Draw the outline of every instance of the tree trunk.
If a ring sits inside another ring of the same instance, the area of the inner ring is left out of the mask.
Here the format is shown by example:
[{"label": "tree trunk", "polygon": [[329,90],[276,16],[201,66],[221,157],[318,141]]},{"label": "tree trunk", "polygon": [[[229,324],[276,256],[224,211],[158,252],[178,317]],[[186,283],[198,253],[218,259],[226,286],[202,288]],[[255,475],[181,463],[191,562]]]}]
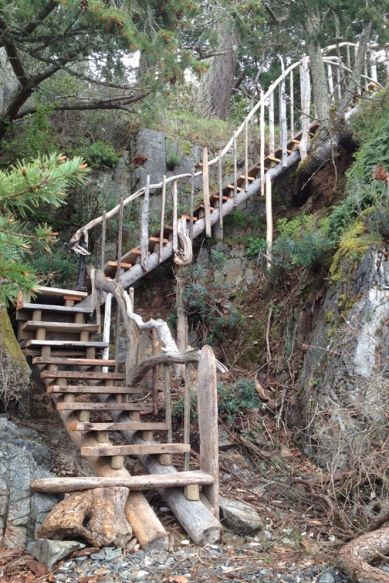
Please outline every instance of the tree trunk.
[{"label": "tree trunk", "polygon": [[233,19],[227,15],[223,15],[217,25],[217,30],[218,40],[216,52],[209,69],[204,77],[200,86],[198,97],[197,108],[200,115],[207,118],[213,118],[226,119],[229,112],[230,99],[234,83],[234,78],[237,60],[237,51],[239,39],[234,23]]}]

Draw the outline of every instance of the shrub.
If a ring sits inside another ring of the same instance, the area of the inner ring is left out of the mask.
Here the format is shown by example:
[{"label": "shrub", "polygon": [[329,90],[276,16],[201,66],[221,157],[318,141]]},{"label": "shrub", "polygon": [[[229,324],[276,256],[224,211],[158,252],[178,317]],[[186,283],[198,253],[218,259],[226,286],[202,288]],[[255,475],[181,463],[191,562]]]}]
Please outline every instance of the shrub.
[{"label": "shrub", "polygon": [[110,144],[99,140],[80,148],[77,152],[83,157],[90,166],[95,168],[102,167],[107,167],[111,168],[115,166],[120,159],[120,156]]},{"label": "shrub", "polygon": [[237,415],[241,414],[253,409],[262,408],[263,404],[256,391],[254,380],[246,379],[241,379],[232,385],[226,385],[222,383],[219,383],[218,388],[218,404],[219,414],[225,417],[229,424],[233,423]]}]

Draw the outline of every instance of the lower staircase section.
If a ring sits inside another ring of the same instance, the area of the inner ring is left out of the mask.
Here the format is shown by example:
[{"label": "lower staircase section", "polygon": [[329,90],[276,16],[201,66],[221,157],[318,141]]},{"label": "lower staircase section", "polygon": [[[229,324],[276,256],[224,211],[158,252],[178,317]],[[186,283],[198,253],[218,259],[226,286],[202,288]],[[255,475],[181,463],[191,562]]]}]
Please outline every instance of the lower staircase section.
[{"label": "lower staircase section", "polygon": [[[211,463],[206,459],[211,452],[217,459],[217,407],[215,403],[213,424],[209,425],[208,413],[204,416],[205,425],[200,422],[201,449],[200,454],[200,469],[191,470],[189,428],[184,426],[184,442],[174,442],[172,424],[170,379],[174,373],[174,367],[168,364],[156,367],[151,372],[151,378],[145,378],[138,386],[130,386],[126,381],[126,375],[119,371],[115,360],[102,357],[102,352],[108,345],[99,339],[100,327],[92,321],[92,311],[78,305],[86,295],[80,292],[50,288],[39,288],[36,303],[20,299],[17,306],[18,334],[19,340],[32,366],[39,368],[40,378],[71,438],[98,476],[92,477],[57,478],[37,481],[32,484],[33,489],[49,492],[79,492],[101,488],[128,488],[129,494],[124,505],[123,512],[142,548],[164,548],[168,540],[166,531],[142,494],[144,490],[157,490],[164,498],[183,527],[197,544],[219,541],[222,529],[218,519],[218,477],[214,459]],[[131,476],[126,467],[128,457],[137,457],[146,474]],[[213,392],[216,398],[216,367],[213,361],[214,379],[206,382],[205,393]],[[191,387],[184,385],[186,403]],[[162,398],[163,410],[156,400]],[[180,465],[184,471],[176,471]],[[207,361],[207,376],[210,371]]]}]

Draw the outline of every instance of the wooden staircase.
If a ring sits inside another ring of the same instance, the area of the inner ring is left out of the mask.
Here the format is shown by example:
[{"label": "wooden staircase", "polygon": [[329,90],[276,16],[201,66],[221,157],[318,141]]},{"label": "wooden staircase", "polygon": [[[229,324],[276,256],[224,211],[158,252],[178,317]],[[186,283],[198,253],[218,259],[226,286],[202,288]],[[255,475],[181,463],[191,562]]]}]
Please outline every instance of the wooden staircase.
[{"label": "wooden staircase", "polygon": [[[215,477],[204,471],[189,471],[187,462],[185,470],[178,472],[172,467],[173,455],[181,465],[183,454],[189,461],[190,443],[177,443],[173,441],[171,407],[166,407],[164,419],[153,417],[154,404],[150,393],[142,386],[127,386],[125,374],[117,371],[115,360],[100,357],[103,349],[108,345],[97,338],[100,332],[99,325],[91,321],[92,311],[78,305],[88,294],[80,292],[40,287],[36,302],[20,300],[17,307],[18,338],[31,364],[39,369],[39,376],[46,389],[72,440],[78,445],[81,455],[91,461],[93,468],[105,478],[125,477],[127,486],[138,491],[159,488],[172,488],[183,487],[186,498],[192,501],[200,500],[200,486],[212,487],[215,483]],[[159,473],[154,475],[130,476],[126,469],[126,458],[130,456],[146,456],[159,464]],[[123,445],[119,436],[125,432],[133,438],[134,443]],[[170,387],[165,387],[165,398],[170,403]],[[67,478],[60,479],[63,488]]]}]

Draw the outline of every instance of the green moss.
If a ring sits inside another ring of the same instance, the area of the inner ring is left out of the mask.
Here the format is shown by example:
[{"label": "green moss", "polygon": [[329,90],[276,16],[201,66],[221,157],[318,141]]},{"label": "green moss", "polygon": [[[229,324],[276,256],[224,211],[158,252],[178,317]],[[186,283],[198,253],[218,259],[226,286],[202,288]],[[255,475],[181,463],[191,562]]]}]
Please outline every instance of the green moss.
[{"label": "green moss", "polygon": [[366,228],[360,219],[357,219],[345,232],[340,239],[339,247],[333,258],[333,259],[329,270],[332,282],[337,282],[341,281],[343,271],[342,263],[345,260],[354,264],[359,261],[371,246],[377,243],[377,238],[372,235],[367,233]]}]

